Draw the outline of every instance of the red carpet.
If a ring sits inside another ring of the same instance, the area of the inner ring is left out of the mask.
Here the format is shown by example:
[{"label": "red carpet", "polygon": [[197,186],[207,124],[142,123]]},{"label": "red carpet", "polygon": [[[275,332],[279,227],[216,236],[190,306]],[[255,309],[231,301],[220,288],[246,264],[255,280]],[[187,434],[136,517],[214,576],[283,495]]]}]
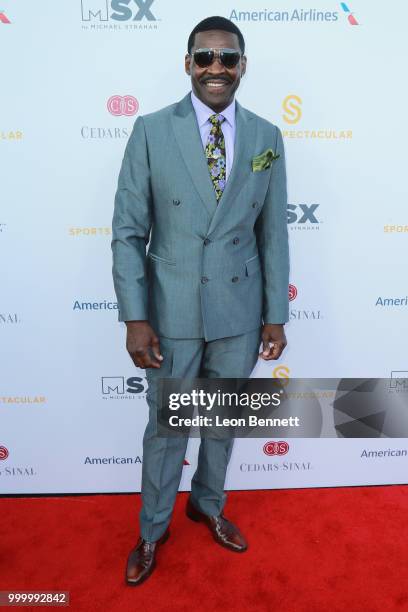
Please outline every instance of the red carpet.
[{"label": "red carpet", "polygon": [[249,538],[250,548],[246,554],[234,554],[216,545],[204,525],[191,523],[184,515],[186,494],[179,494],[169,541],[160,549],[157,570],[146,583],[137,588],[124,585],[124,571],[127,555],[137,538],[137,516],[140,504],[140,495],[107,495],[36,498],[0,498],[0,590],[66,590],[71,592],[71,610],[122,612],[128,610],[210,612],[217,610],[307,612],[383,612],[408,610],[408,488],[404,486],[380,487],[238,492],[230,492],[226,513]]}]

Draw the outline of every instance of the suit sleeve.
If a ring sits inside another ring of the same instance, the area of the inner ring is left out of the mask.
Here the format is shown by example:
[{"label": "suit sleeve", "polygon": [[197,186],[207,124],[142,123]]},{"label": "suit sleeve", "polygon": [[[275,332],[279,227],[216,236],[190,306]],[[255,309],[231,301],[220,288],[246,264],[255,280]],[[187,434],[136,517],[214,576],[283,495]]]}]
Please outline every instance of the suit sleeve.
[{"label": "suit sleeve", "polygon": [[140,320],[148,320],[148,299],[146,273],[146,245],[149,240],[149,236],[152,220],[152,202],[150,182],[150,172],[145,129],[142,117],[138,117],[135,123],[126,147],[119,175],[117,189],[115,197],[112,226],[113,280],[119,308],[119,321]]},{"label": "suit sleeve", "polygon": [[288,286],[289,282],[289,255],[287,217],[287,194],[285,156],[282,136],[280,130],[276,127],[276,140],[275,151],[280,157],[272,162],[270,181],[264,204],[255,226],[259,254],[261,262],[264,286],[263,297],[263,318],[264,324],[274,324],[287,322],[289,318]]}]

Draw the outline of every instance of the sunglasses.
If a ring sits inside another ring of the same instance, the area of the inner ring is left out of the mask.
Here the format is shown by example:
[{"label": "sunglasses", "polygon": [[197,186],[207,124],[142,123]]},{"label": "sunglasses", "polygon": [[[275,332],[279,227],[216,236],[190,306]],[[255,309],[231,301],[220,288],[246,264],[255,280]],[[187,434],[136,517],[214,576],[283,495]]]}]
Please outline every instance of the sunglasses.
[{"label": "sunglasses", "polygon": [[209,67],[214,61],[217,56],[226,69],[231,69],[237,66],[241,58],[241,52],[234,49],[224,48],[219,49],[213,48],[200,48],[193,52],[192,56],[196,64],[201,68]]}]

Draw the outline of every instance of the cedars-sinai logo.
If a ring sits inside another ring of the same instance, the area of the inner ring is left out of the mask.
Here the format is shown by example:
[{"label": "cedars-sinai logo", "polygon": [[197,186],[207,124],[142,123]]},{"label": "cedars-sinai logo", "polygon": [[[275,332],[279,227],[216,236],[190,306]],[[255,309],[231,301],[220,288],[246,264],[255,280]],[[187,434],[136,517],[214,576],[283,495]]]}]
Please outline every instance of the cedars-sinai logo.
[{"label": "cedars-sinai logo", "polygon": [[289,284],[289,301],[292,301],[297,297],[298,291],[295,285],[291,284]]},{"label": "cedars-sinai logo", "polygon": [[0,460],[4,460],[8,458],[9,454],[9,452],[7,448],[3,446],[0,446]]},{"label": "cedars-sinai logo", "polygon": [[271,456],[281,456],[287,454],[289,450],[289,444],[285,441],[268,441],[263,447],[263,451],[266,455]]},{"label": "cedars-sinai logo", "polygon": [[108,99],[107,104],[107,108],[110,113],[115,116],[130,116],[134,115],[138,112],[139,108],[139,103],[137,99],[133,96],[129,95],[122,96],[118,95],[113,95]]}]

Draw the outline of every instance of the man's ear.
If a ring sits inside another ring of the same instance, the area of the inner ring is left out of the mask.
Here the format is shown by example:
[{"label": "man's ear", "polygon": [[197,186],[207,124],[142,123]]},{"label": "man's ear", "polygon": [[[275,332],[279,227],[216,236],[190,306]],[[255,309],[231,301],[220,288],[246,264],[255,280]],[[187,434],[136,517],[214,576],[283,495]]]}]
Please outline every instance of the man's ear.
[{"label": "man's ear", "polygon": [[191,56],[187,53],[185,56],[185,72],[189,75],[191,74],[190,70],[191,62]]},{"label": "man's ear", "polygon": [[246,72],[247,62],[247,58],[244,54],[241,59],[241,76],[244,76]]}]

